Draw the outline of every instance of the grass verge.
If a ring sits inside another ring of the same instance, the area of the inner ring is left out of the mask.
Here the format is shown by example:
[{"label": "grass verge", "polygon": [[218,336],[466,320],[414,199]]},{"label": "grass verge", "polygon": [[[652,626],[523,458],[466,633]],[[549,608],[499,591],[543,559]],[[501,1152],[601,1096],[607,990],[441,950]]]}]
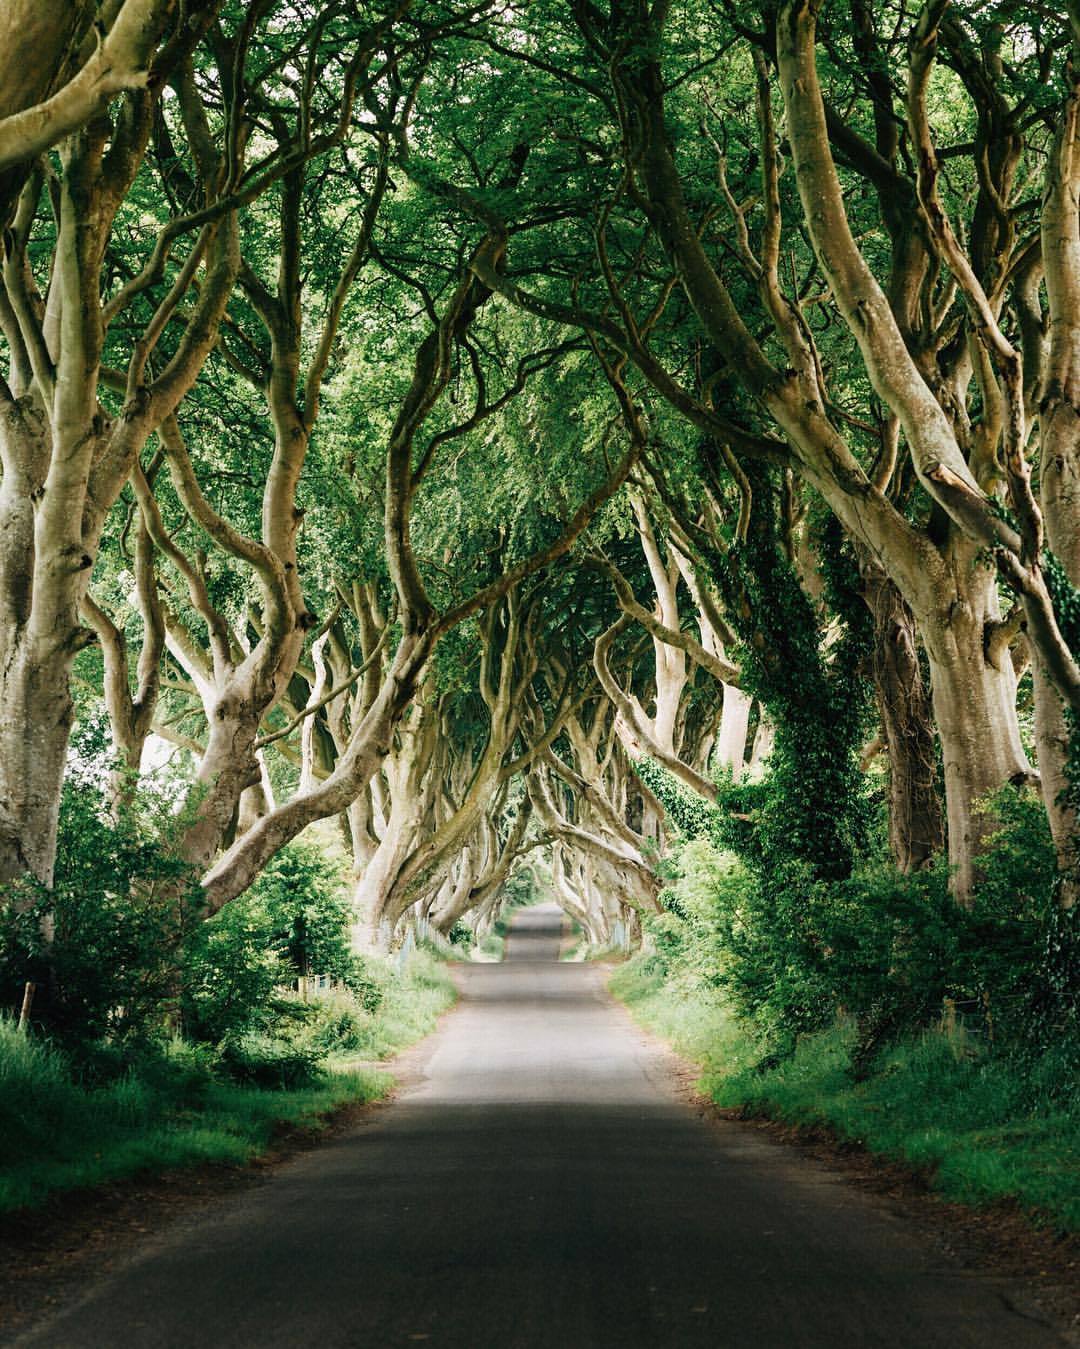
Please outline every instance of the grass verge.
[{"label": "grass verge", "polygon": [[356,1050],[337,1066],[347,1066],[358,1058],[363,1060],[382,1059],[423,1038],[433,1031],[440,1015],[453,1004],[457,995],[444,958],[426,947],[419,947],[410,953],[405,969],[398,971],[388,964],[381,974],[382,997],[377,1009],[364,1023]]},{"label": "grass verge", "polygon": [[1080,1232],[1080,1088],[1063,1075],[1052,1052],[1024,1064],[967,1037],[962,1029],[947,1034],[933,1030],[901,1042],[881,1056],[867,1081],[855,1082],[849,1070],[855,1030],[848,1022],[802,1040],[793,1056],[766,1073],[753,1071],[761,1052],[752,1030],[739,1025],[713,990],[667,978],[661,959],[641,954],[614,971],[609,986],[642,1025],[669,1040],[680,1053],[703,1067],[699,1088],[721,1106],[804,1126],[825,1126],[838,1138],[913,1167],[948,1198],[976,1206],[1011,1199],[1060,1230]]},{"label": "grass verge", "polygon": [[[58,1192],[89,1187],[143,1173],[156,1173],[208,1163],[245,1164],[266,1152],[283,1125],[318,1131],[329,1114],[347,1105],[373,1101],[389,1092],[394,1079],[376,1067],[356,1067],[339,1056],[307,1083],[286,1090],[223,1080],[211,1051],[174,1040],[114,1081],[91,1087],[79,1082],[68,1059],[41,1039],[21,1032],[6,1018],[0,1021],[0,1213],[38,1206]],[[447,970],[426,952],[416,952],[403,973],[386,973],[383,1001],[367,1023],[359,1053],[369,1059],[383,1058],[428,1034],[456,996]]]}]

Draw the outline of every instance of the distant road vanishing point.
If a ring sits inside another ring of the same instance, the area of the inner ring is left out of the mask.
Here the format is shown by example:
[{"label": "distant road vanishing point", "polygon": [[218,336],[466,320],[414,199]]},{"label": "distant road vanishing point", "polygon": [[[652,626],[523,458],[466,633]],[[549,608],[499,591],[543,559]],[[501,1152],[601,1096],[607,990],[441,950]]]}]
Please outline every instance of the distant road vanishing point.
[{"label": "distant road vanishing point", "polygon": [[266,1183],[224,1198],[168,1230],[113,1274],[16,1342],[65,1349],[342,1346],[373,1349],[424,1344],[445,1349],[651,1349],[1043,1349],[1064,1343],[1053,1330],[1015,1311],[996,1280],[951,1267],[882,1202],[745,1126],[703,1120],[678,1096],[662,1053],[645,1042],[603,990],[600,970],[558,961],[562,915],[540,906],[515,917],[504,963],[462,967],[460,1007],[427,1044],[423,1077],[368,1122],[279,1168]]}]

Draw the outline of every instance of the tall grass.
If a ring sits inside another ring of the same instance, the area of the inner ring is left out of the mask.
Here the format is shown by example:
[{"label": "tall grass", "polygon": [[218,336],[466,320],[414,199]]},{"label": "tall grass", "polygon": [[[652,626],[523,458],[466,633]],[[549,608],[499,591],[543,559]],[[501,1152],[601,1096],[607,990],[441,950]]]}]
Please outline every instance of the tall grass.
[{"label": "tall grass", "polygon": [[792,1057],[763,1075],[741,1069],[707,1072],[703,1083],[718,1104],[743,1107],[799,1124],[826,1124],[842,1138],[907,1163],[930,1176],[935,1186],[951,1198],[972,1204],[1012,1198],[1047,1215],[1066,1229],[1080,1230],[1080,1102],[1076,1087],[1057,1078],[1052,1054],[1025,1064],[969,1039],[961,1028],[947,1033],[933,1029],[903,1041],[882,1056],[868,1080],[855,1082],[848,1068],[856,1030],[842,1022],[831,1030],[804,1039]]},{"label": "tall grass", "polygon": [[91,1186],[143,1172],[156,1172],[208,1162],[243,1164],[265,1150],[281,1123],[317,1128],[323,1115],[347,1103],[375,1099],[389,1089],[390,1077],[375,1071],[329,1074],[307,1087],[286,1091],[239,1085],[215,1078],[208,1063],[177,1042],[163,1048],[160,1059],[104,1086],[88,1087],[77,1081],[65,1057],[4,1019],[0,1021],[0,1212],[36,1205],[58,1191]]},{"label": "tall grass", "polygon": [[[377,1099],[391,1089],[393,1078],[376,1068],[338,1062],[303,1086],[287,1089],[237,1083],[221,1077],[213,1051],[174,1040],[142,1059],[123,1076],[104,1085],[84,1085],[65,1055],[5,1017],[0,1018],[0,1212],[39,1205],[55,1193],[131,1176],[208,1163],[244,1164],[266,1151],[281,1124],[319,1129],[325,1115],[344,1105]],[[356,1058],[379,1059],[427,1034],[455,996],[449,974],[429,954],[417,952],[402,973],[386,971],[381,1007],[363,1021],[363,1042]]]},{"label": "tall grass", "polygon": [[663,960],[655,955],[639,954],[616,968],[609,980],[609,990],[650,1030],[668,1040],[679,1053],[713,1073],[753,1061],[758,1041],[753,1033],[736,1019],[717,991],[692,978],[669,977]]},{"label": "tall grass", "polygon": [[825,1125],[841,1138],[916,1168],[948,1197],[975,1205],[1013,1199],[1062,1230],[1080,1230],[1080,1087],[1063,1066],[1068,1056],[1050,1052],[1024,1061],[969,1037],[961,1028],[950,1031],[928,1030],[905,1039],[881,1056],[868,1080],[855,1081],[850,1060],[857,1036],[853,1024],[842,1020],[829,1030],[802,1038],[794,1054],[766,1072],[755,1071],[762,1047],[757,1035],[725,1010],[720,993],[697,981],[666,977],[663,961],[642,954],[614,971],[609,987],[644,1025],[671,1041],[679,1051],[702,1066],[701,1089],[720,1105],[803,1125]]},{"label": "tall grass", "polygon": [[378,975],[382,990],[382,998],[376,1011],[363,1021],[355,1051],[350,1054],[350,1059],[374,1060],[381,1059],[422,1038],[433,1030],[439,1017],[454,1001],[456,993],[445,964],[437,955],[423,946],[410,953],[407,967],[400,973],[385,965]]}]

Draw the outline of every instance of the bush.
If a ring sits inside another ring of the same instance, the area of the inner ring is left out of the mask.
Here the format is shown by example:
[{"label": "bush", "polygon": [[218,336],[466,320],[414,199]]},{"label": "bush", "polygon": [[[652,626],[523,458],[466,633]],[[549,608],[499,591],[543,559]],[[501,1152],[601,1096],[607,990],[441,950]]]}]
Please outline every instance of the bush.
[{"label": "bush", "polygon": [[884,861],[868,860],[847,877],[826,879],[793,858],[763,867],[721,850],[713,806],[685,815],[685,821],[702,832],[678,842],[667,865],[668,882],[661,895],[664,913],[645,922],[654,948],[672,978],[722,988],[732,1009],[763,1033],[775,1053],[790,1053],[799,1036],[826,1028],[840,1009],[852,1015],[859,1028],[853,1063],[857,1074],[867,1071],[873,1056],[889,1041],[940,1016],[944,998],[952,999],[1017,1053],[1042,1052],[1058,1042],[1079,1043],[1075,981],[1068,972],[1077,951],[1070,920],[1054,906],[1055,856],[1042,804],[1033,794],[1008,788],[989,804],[1000,823],[980,864],[982,878],[971,909],[960,908],[949,892],[946,865],[905,877]]},{"label": "bush", "polygon": [[[177,825],[165,793],[146,792],[116,815],[107,807],[107,762],[93,727],[77,736],[75,760],[64,791],[55,884],[51,892],[25,881],[0,891],[0,995],[15,1007],[28,977],[42,985],[32,1030],[24,1033],[0,1012],[0,1211],[38,1202],[49,1193],[140,1172],[208,1161],[244,1162],[268,1143],[278,1120],[312,1124],[323,1110],[383,1093],[389,1080],[368,1071],[323,1070],[331,1055],[380,1059],[429,1031],[455,994],[447,973],[427,952],[417,952],[402,971],[351,953],[349,909],[340,869],[317,848],[297,843],[282,851],[255,885],[213,918],[203,920],[195,878],[169,851]],[[308,972],[331,976],[334,991],[307,1002],[289,986]]]},{"label": "bush", "polygon": [[[171,813],[170,792],[146,789],[117,812],[108,806],[109,769],[102,727],[91,723],[76,732],[72,765],[63,792],[54,887],[49,891],[27,880],[0,891],[0,993],[9,1009],[16,1007],[27,979],[39,984],[34,1021],[68,1052],[88,1081],[121,1078],[134,1063],[153,1071],[178,1029],[194,1045],[222,1046],[222,1064],[244,1080],[298,1080],[318,1056],[359,1044],[385,993],[383,977],[350,949],[350,911],[340,868],[316,846],[293,842],[275,857],[248,892],[205,921],[195,875],[170,852],[169,844],[181,822]],[[348,1007],[333,1019],[285,994],[297,975],[325,974],[349,991]]]},{"label": "bush", "polygon": [[185,955],[183,1007],[183,1026],[185,1035],[197,1042],[216,1043],[248,1033],[266,1033],[290,1011],[279,990],[291,980],[292,972],[279,950],[269,945],[267,929],[245,906],[233,911],[232,905],[193,934]]},{"label": "bush", "polygon": [[280,1037],[249,1032],[224,1040],[220,1048],[220,1063],[224,1071],[237,1082],[284,1090],[310,1085],[318,1079],[320,1065],[327,1051]]},{"label": "bush", "polygon": [[447,939],[451,945],[459,948],[467,953],[475,944],[475,934],[470,926],[462,920],[456,920],[447,933]]},{"label": "bush", "polygon": [[[371,1017],[382,1005],[386,990],[385,977],[375,965],[350,951],[350,912],[340,871],[316,846],[293,843],[276,856],[252,887],[202,927],[189,944],[185,982],[184,1032],[196,1040],[221,1044],[223,1066],[236,1080],[286,1086],[308,1080],[315,1067],[330,1054],[361,1050],[370,1036]],[[292,981],[313,971],[338,981],[340,990],[307,1003],[285,989]]]},{"label": "bush", "polygon": [[97,1071],[108,1072],[164,1032],[177,1011],[178,975],[185,940],[197,921],[198,898],[193,873],[169,851],[168,842],[178,826],[166,791],[144,791],[137,801],[111,814],[104,791],[108,765],[100,756],[100,728],[90,726],[73,736],[74,758],[62,794],[54,885],[49,892],[29,879],[0,888],[0,994],[6,1007],[16,1007],[26,980],[39,984],[34,1017]]},{"label": "bush", "polygon": [[271,859],[246,894],[223,911],[228,914],[239,902],[244,921],[255,921],[265,933],[269,943],[296,974],[321,974],[347,984],[359,974],[349,938],[353,915],[347,897],[341,868],[319,846],[293,841]]},{"label": "bush", "polygon": [[[341,1073],[282,1091],[281,1084],[300,1081],[305,1067],[274,1054],[275,1069],[257,1045],[238,1046],[237,1061],[244,1083],[222,1080],[215,1053],[173,1039],[139,1062],[138,1069],[104,1085],[88,1086],[66,1055],[31,1033],[20,1032],[9,1018],[0,1017],[0,1213],[40,1202],[50,1194],[135,1174],[209,1162],[242,1164],[268,1145],[280,1121],[316,1128],[323,1113],[350,1102],[371,1099],[385,1092],[390,1079],[376,1073]],[[255,1085],[261,1078],[269,1087]]]},{"label": "bush", "polygon": [[[365,1009],[352,992],[347,990],[326,992],[310,1003],[304,1004],[304,1012],[296,1036],[322,1055],[354,1052],[362,1048],[372,1023],[372,1009]],[[377,1005],[383,1001],[383,989],[375,985],[378,989]]]}]

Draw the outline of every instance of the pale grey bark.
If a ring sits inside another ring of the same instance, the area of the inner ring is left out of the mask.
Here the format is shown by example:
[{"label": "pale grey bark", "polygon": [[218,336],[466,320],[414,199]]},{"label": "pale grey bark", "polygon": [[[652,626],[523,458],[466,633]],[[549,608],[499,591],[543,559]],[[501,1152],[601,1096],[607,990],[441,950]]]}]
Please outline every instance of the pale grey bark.
[{"label": "pale grey bark", "polygon": [[[201,236],[131,351],[122,410],[111,416],[99,402],[104,334],[100,296],[102,257],[115,214],[136,173],[146,146],[153,109],[148,95],[132,96],[115,128],[95,125],[65,142],[58,196],[59,229],[47,297],[38,293],[26,250],[42,196],[42,179],[32,174],[23,189],[19,209],[7,238],[0,295],[0,323],[9,357],[9,379],[0,383],[2,486],[0,493],[0,597],[5,619],[0,639],[0,874],[7,878],[29,867],[41,880],[49,881],[55,845],[55,825],[72,712],[67,686],[75,655],[93,637],[80,621],[104,520],[148,437],[190,388],[213,344],[235,272],[235,221],[228,214]],[[147,358],[197,276],[200,284],[173,355],[152,379],[147,376]]]},{"label": "pale grey bark", "polygon": [[88,38],[89,20],[96,7],[78,3],[63,5],[53,0],[36,0],[32,6],[19,0],[7,6],[0,25],[0,89],[0,170],[32,159],[91,121],[117,93],[147,85],[151,58],[177,0],[125,0],[105,7],[105,32],[96,28]]}]

